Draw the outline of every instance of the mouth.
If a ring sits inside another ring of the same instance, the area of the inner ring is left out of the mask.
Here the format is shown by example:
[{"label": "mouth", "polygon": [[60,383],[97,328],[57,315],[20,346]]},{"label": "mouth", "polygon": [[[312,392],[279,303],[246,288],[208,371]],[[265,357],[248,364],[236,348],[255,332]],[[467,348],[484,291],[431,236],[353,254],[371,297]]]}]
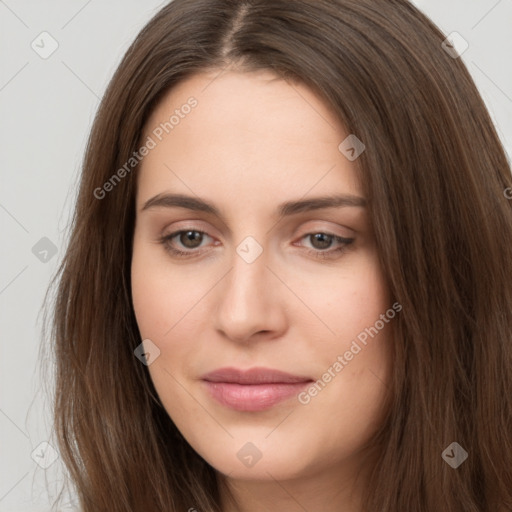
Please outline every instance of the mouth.
[{"label": "mouth", "polygon": [[211,397],[224,406],[239,411],[262,411],[270,408],[298,394],[313,381],[310,377],[299,376],[272,369],[256,367],[248,370],[244,370],[233,368],[222,368],[204,375],[201,379]]}]

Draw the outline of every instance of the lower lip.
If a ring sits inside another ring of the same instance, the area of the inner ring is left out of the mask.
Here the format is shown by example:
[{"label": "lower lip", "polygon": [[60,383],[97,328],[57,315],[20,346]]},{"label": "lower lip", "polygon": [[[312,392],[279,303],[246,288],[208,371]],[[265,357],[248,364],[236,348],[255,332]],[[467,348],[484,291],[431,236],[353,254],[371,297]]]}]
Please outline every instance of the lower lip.
[{"label": "lower lip", "polygon": [[245,385],[233,383],[203,381],[212,397],[217,400],[220,404],[239,411],[262,411],[268,409],[281,402],[297,395],[302,390],[312,382],[288,383],[280,383]]}]

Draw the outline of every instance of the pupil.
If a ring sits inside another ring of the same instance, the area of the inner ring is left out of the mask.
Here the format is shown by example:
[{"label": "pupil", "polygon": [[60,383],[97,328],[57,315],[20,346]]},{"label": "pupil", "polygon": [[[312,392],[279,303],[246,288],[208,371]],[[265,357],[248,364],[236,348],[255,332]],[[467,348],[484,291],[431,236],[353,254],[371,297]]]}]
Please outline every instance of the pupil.
[{"label": "pupil", "polygon": [[[195,248],[198,244],[194,245],[194,239],[196,242],[199,238],[200,240],[201,235],[199,232],[193,231],[188,231],[184,233],[183,232],[182,236],[185,236],[185,242],[183,245],[190,248]],[[192,242],[192,245],[189,245],[189,242]]]},{"label": "pupil", "polygon": [[329,247],[332,240],[332,236],[330,235],[325,234],[321,233],[316,233],[318,234],[313,235],[313,239],[320,242],[320,247],[316,248],[323,249],[327,248]]}]

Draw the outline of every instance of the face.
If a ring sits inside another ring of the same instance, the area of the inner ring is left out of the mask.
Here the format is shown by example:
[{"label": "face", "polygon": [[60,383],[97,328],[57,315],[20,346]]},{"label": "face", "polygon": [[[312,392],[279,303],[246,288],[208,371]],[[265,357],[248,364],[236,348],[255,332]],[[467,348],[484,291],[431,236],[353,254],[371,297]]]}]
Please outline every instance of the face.
[{"label": "face", "polygon": [[[132,298],[138,326],[149,360],[148,370],[165,409],[188,442],[208,463],[230,479],[295,479],[325,472],[337,475],[352,472],[361,459],[361,449],[380,425],[386,388],[389,382],[393,309],[378,258],[367,211],[357,177],[356,162],[350,160],[337,148],[348,135],[321,99],[305,86],[284,82],[266,70],[248,73],[201,73],[177,85],[154,110],[145,127],[144,139],[150,148],[137,171],[136,219],[132,265]],[[330,203],[319,198],[339,198]]]}]

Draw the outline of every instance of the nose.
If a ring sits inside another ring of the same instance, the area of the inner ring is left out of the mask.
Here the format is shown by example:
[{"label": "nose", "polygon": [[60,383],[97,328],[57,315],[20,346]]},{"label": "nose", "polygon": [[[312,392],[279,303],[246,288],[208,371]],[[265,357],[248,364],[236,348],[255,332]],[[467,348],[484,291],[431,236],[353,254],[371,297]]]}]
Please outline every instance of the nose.
[{"label": "nose", "polygon": [[257,259],[251,262],[247,261],[237,253],[234,254],[232,267],[216,288],[218,293],[215,299],[217,304],[215,320],[217,331],[221,332],[223,336],[237,342],[245,342],[262,338],[269,339],[281,336],[285,331],[287,325],[286,310],[286,288],[269,267],[264,251]]}]

